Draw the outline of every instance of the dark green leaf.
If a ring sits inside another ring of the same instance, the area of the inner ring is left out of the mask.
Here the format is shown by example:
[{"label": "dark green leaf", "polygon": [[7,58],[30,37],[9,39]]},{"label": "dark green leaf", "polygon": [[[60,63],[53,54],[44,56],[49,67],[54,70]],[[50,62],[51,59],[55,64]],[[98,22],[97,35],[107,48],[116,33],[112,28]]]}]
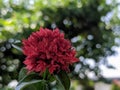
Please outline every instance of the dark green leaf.
[{"label": "dark green leaf", "polygon": [[16,87],[15,90],[48,90],[48,85],[47,87],[46,81],[42,80],[32,80],[34,81],[27,82],[23,82]]},{"label": "dark green leaf", "polygon": [[19,74],[19,84],[18,85],[22,83],[23,82],[28,82],[32,80],[39,79],[40,79],[40,75],[36,73],[32,72],[31,73],[27,73],[28,71],[24,68],[22,68]]},{"label": "dark green leaf", "polygon": [[60,71],[56,76],[57,81],[63,86],[65,90],[69,90],[70,88],[70,80],[66,72],[64,71]]},{"label": "dark green leaf", "polygon": [[47,80],[49,82],[51,82],[55,80],[55,76],[51,74],[50,73],[47,68],[46,71],[42,74],[43,78]]},{"label": "dark green leaf", "polygon": [[34,73],[29,73],[31,74],[26,74],[19,82],[20,85],[22,82],[28,82],[32,80],[39,79],[40,79],[40,76],[38,74]]},{"label": "dark green leaf", "polygon": [[49,75],[47,79],[49,83],[50,82],[52,82],[56,79],[55,78],[53,75]]},{"label": "dark green leaf", "polygon": [[25,67],[21,69],[19,73],[19,77],[18,80],[19,80],[23,79],[26,75],[27,74],[27,70],[25,68]]}]

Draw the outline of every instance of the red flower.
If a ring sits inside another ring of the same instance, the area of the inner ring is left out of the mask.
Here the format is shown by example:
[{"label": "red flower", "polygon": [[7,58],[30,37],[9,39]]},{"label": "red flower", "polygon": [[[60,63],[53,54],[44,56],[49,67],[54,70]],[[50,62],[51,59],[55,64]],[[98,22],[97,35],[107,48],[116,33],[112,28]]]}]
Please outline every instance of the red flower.
[{"label": "red flower", "polygon": [[40,28],[40,31],[35,32],[31,34],[29,38],[25,40],[23,40],[23,53],[27,56],[24,62],[24,63],[29,71],[32,71],[42,73],[47,69],[48,69],[51,74],[57,71],[58,73],[60,70],[69,71],[69,65],[70,65],[78,61],[78,60],[75,56],[76,52],[72,47],[70,41],[66,39],[64,39],[64,34],[62,33],[60,33],[59,29],[52,30]]}]

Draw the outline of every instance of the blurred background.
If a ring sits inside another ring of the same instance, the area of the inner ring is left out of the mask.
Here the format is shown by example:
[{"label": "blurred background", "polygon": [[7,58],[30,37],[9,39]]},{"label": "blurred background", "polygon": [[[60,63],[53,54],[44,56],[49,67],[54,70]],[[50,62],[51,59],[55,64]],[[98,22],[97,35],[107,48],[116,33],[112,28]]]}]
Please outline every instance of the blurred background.
[{"label": "blurred background", "polygon": [[28,37],[32,32],[39,30],[40,27],[48,28],[51,29],[58,28],[65,33],[65,37],[71,41],[73,46],[77,49],[77,56],[80,60],[80,62],[76,63],[73,68],[72,66],[70,76],[72,84],[71,86],[71,90],[120,90],[118,83],[120,78],[120,0],[0,0],[0,90],[14,90],[14,88],[17,84],[18,74],[21,68],[24,66],[22,62],[24,61],[25,57],[21,52],[19,47],[21,47],[21,40]]}]

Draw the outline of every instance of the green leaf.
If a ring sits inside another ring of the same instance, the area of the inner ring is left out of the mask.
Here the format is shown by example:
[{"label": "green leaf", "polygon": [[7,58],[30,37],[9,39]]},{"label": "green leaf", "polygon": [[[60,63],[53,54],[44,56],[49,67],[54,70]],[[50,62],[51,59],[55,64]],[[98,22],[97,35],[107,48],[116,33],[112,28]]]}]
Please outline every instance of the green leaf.
[{"label": "green leaf", "polygon": [[23,67],[20,71],[19,76],[19,82],[15,90],[48,90],[48,88],[47,84],[45,80],[40,80],[41,78],[39,74],[38,73],[30,72],[32,73],[27,73],[27,70],[24,68]]},{"label": "green leaf", "polygon": [[32,80],[34,81],[24,82],[23,82],[16,87],[15,90],[48,90],[48,88],[47,84],[45,80]]},{"label": "green leaf", "polygon": [[18,85],[22,83],[22,82],[26,82],[37,79],[37,80],[41,78],[40,77],[38,74],[34,73],[31,73],[26,75],[19,81]]},{"label": "green leaf", "polygon": [[47,68],[45,72],[44,71],[42,75],[43,79],[47,80],[48,82],[52,82],[56,79],[54,75],[50,74],[50,72],[48,70]]},{"label": "green leaf", "polygon": [[27,70],[24,68],[23,67],[20,71],[19,76],[19,80],[18,78],[19,82],[18,85],[22,83],[22,82],[26,82],[37,79],[40,79],[40,75],[36,73],[32,72],[31,73],[27,73]]},{"label": "green leaf", "polygon": [[60,71],[56,76],[57,81],[63,86],[65,90],[69,90],[70,88],[70,80],[66,72],[64,71]]},{"label": "green leaf", "polygon": [[18,81],[19,80],[20,80],[24,78],[26,76],[27,72],[26,68],[24,67],[20,70],[19,75]]},{"label": "green leaf", "polygon": [[22,52],[22,49],[18,46],[14,44],[12,44],[12,48],[13,47],[18,50]]},{"label": "green leaf", "polygon": [[50,82],[56,81],[54,80],[56,79],[54,75],[48,75],[47,79],[49,83]]}]

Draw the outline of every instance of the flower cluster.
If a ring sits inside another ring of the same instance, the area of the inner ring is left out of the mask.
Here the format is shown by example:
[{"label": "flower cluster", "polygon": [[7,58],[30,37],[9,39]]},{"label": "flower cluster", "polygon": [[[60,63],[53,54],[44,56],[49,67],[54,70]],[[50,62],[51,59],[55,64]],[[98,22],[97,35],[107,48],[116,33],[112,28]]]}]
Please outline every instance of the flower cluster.
[{"label": "flower cluster", "polygon": [[55,72],[59,72],[60,70],[69,71],[69,65],[70,65],[78,61],[78,60],[75,56],[76,52],[72,47],[70,41],[66,39],[64,39],[64,34],[62,33],[60,33],[59,29],[52,30],[40,28],[40,30],[31,34],[29,38],[22,41],[23,45],[23,52],[25,56],[26,54],[26,60],[25,58],[24,64],[25,64],[28,71],[32,71],[40,73],[43,73],[47,68],[52,75]]}]

